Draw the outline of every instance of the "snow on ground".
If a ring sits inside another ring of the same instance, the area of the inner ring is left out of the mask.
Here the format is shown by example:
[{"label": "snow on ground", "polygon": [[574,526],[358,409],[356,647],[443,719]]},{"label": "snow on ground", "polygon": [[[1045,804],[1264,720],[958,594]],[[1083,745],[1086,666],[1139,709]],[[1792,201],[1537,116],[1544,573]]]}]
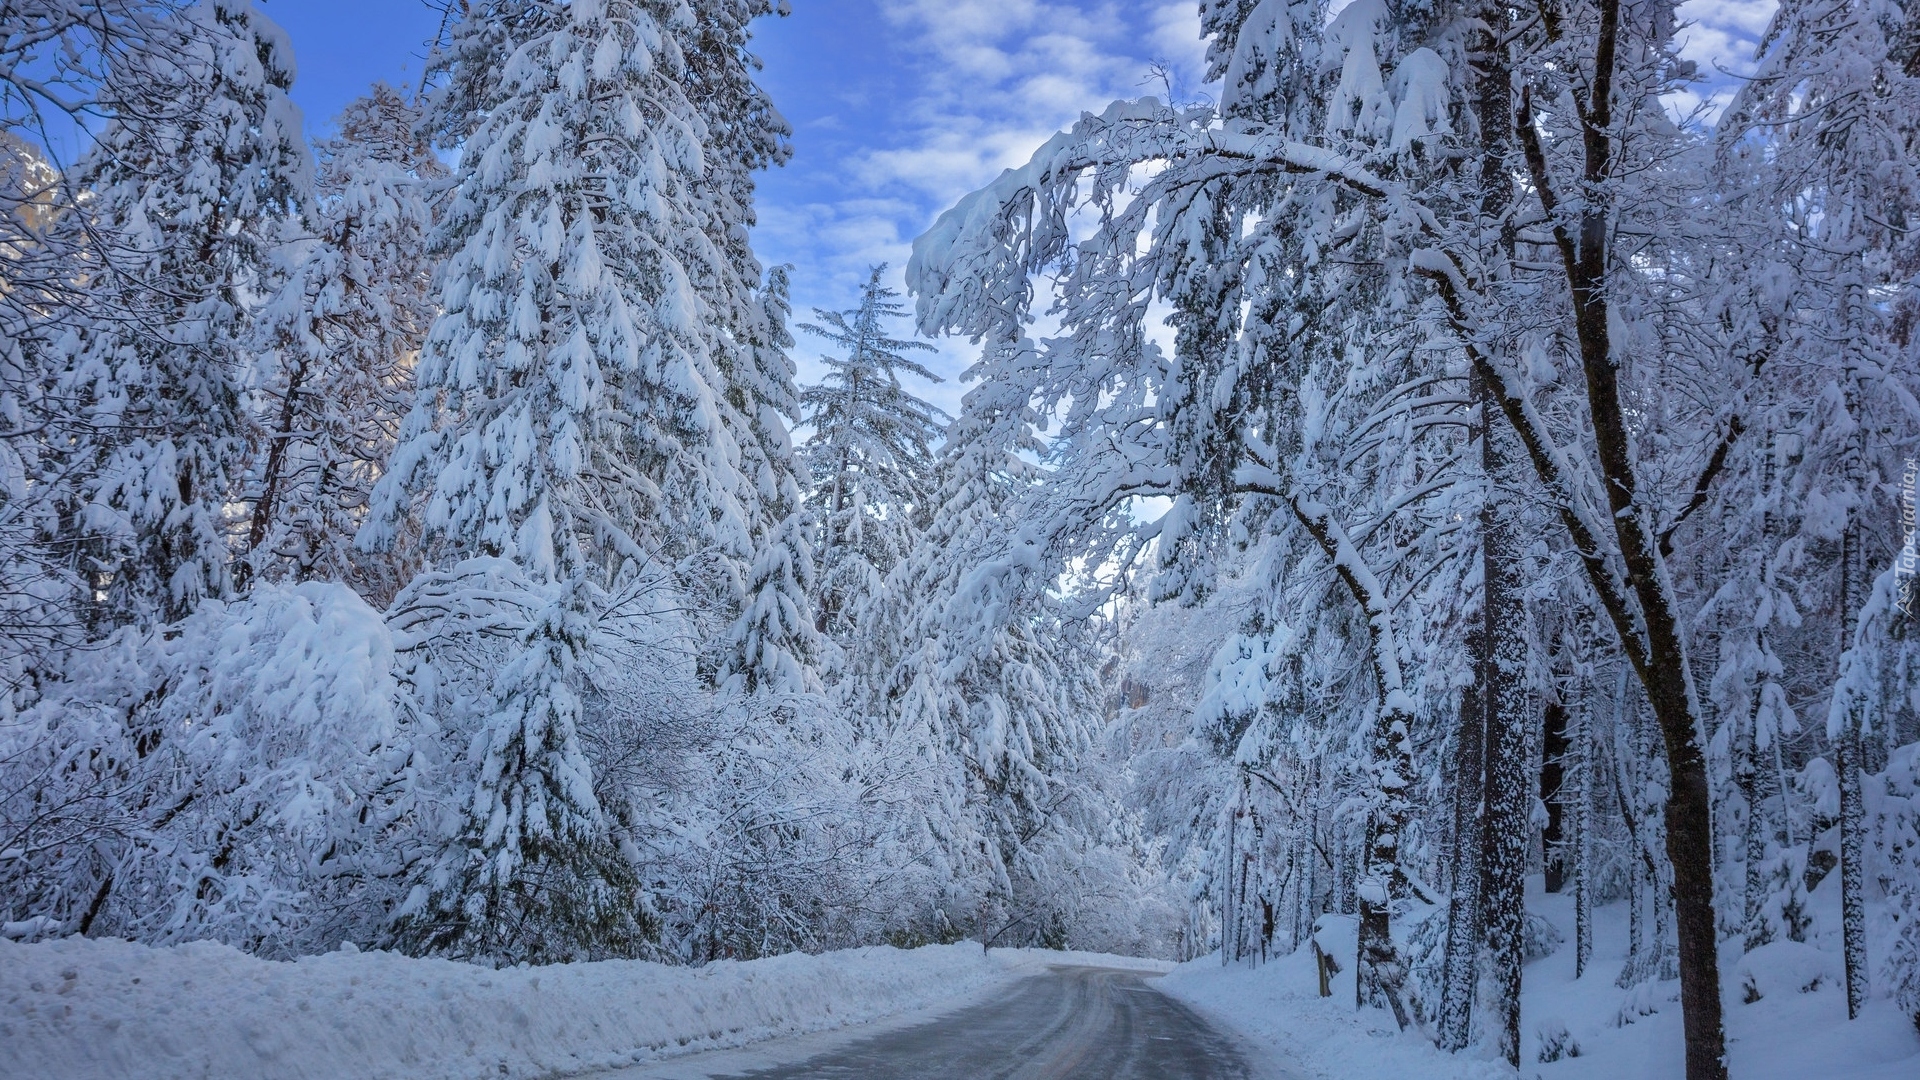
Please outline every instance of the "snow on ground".
[{"label": "snow on ground", "polygon": [[982,995],[1001,983],[1057,962],[1164,968],[1168,965],[1083,954],[982,949],[973,942],[903,951],[885,947],[714,964],[696,969],[623,961],[500,970],[385,953],[336,953],[289,962],[263,961],[211,942],[157,949],[111,940],[66,939],[30,945],[0,941],[0,1077],[38,1080],[301,1080],[305,1078],[388,1080],[554,1077],[636,1064],[685,1053],[837,1028]]},{"label": "snow on ground", "polygon": [[[1908,1080],[1920,1075],[1920,1034],[1885,996],[1872,995],[1860,1019],[1848,1022],[1841,974],[1837,874],[1831,874],[1811,896],[1817,924],[1836,928],[1807,944],[1783,940],[1740,958],[1735,947],[1724,948],[1722,979],[1731,1075],[1737,1080]],[[1561,1021],[1580,1048],[1580,1055],[1546,1065],[1530,1065],[1523,1074],[1553,1080],[1616,1080],[1621,1077],[1681,1080],[1683,1047],[1677,980],[1622,991],[1613,984],[1626,953],[1626,912],[1622,904],[1596,910],[1594,960],[1585,978],[1575,981],[1572,942],[1573,909],[1571,896],[1543,894],[1536,879],[1530,883],[1529,907],[1551,919],[1567,942],[1552,955],[1528,965],[1523,1000],[1523,1060],[1537,1062],[1541,1024]],[[1761,996],[1748,1002],[1750,983]]]},{"label": "snow on ground", "polygon": [[[658,1061],[693,1052],[842,1029],[892,1017],[905,1024],[981,998],[1011,980],[1057,963],[1168,970],[1169,964],[1092,954],[981,949],[973,942],[903,951],[882,947],[686,968],[620,961],[500,970],[380,953],[335,953],[288,963],[260,960],[212,943],[157,949],[110,940],[67,939],[28,945],[0,941],[0,1078],[47,1080],[295,1080],[349,1076],[374,1080],[559,1077]],[[1203,959],[1172,969],[1157,985],[1239,1035],[1291,1080],[1492,1080],[1513,1075],[1491,1060],[1441,1054],[1419,1031],[1398,1032],[1386,1012],[1354,1010],[1351,964],[1334,981],[1332,997],[1321,998],[1309,949],[1256,968]],[[1875,997],[1861,1020],[1847,1022],[1835,950],[1818,937],[1813,944],[1777,943],[1728,964],[1725,979],[1733,1076],[1738,1080],[1901,1080],[1920,1075],[1920,1033],[1883,998]],[[1594,961],[1585,979],[1574,980],[1570,898],[1539,894],[1536,881],[1528,905],[1557,925],[1568,944],[1526,968],[1523,1077],[1545,1080],[1680,1080],[1682,1056],[1676,982],[1621,990],[1613,984],[1627,950],[1624,906],[1597,910]],[[1541,1031],[1565,1027],[1579,1055],[1540,1064]]]},{"label": "snow on ground", "polygon": [[[1384,1010],[1355,1011],[1351,970],[1334,980],[1334,996],[1321,999],[1310,949],[1257,967],[1221,967],[1217,956],[1184,964],[1156,985],[1245,1036],[1256,1050],[1292,1069],[1290,1080],[1485,1080],[1514,1074],[1494,1062],[1441,1053],[1420,1031],[1399,1032]],[[1847,1021],[1837,943],[1817,938],[1815,944],[1781,942],[1727,962],[1723,975],[1731,1071],[1734,1080],[1909,1080],[1920,1075],[1920,1035],[1885,997],[1874,996],[1859,1021]],[[1584,979],[1574,980],[1571,896],[1543,894],[1537,877],[1530,882],[1529,907],[1555,923],[1566,943],[1524,970],[1522,1077],[1549,1080],[1682,1080],[1683,1050],[1677,980],[1622,990],[1614,984],[1626,954],[1626,908],[1621,904],[1595,910],[1595,956]],[[1578,1048],[1578,1055],[1540,1063],[1541,1032],[1563,1026]],[[1828,898],[1824,885],[1813,897],[1817,909]]]},{"label": "snow on ground", "polygon": [[1238,1032],[1247,1043],[1251,1054],[1278,1063],[1288,1080],[1509,1080],[1513,1073],[1491,1062],[1456,1058],[1437,1050],[1430,1039],[1416,1031],[1398,1032],[1390,1014],[1379,1010],[1356,1011],[1351,967],[1333,980],[1333,997],[1321,998],[1310,948],[1257,968],[1241,965],[1223,968],[1217,955],[1186,963],[1153,985],[1189,1004],[1223,1028]]}]

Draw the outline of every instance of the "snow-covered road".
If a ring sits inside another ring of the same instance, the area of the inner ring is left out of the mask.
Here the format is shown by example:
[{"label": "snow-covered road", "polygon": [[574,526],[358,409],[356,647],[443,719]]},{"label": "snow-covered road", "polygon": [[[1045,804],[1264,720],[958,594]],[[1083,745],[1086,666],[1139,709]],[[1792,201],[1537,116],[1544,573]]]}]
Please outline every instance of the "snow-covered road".
[{"label": "snow-covered road", "polygon": [[1060,966],[1020,981],[987,999],[942,1016],[864,1036],[815,1053],[783,1054],[778,1044],[763,1044],[749,1056],[722,1052],[614,1074],[620,1080],[690,1080],[707,1077],[737,1077],[746,1080],[930,1080],[996,1078],[1007,1080],[1168,1080],[1250,1080],[1255,1074],[1234,1041],[1185,1005],[1155,989],[1147,972]]}]

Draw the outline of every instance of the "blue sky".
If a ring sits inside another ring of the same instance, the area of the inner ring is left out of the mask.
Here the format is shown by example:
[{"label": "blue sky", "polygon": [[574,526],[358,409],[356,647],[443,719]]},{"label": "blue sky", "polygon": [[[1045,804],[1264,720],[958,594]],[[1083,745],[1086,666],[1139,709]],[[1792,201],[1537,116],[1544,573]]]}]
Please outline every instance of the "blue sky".
[{"label": "blue sky", "polygon": [[[896,288],[911,240],[945,207],[1007,167],[1019,164],[1051,133],[1117,97],[1160,91],[1147,83],[1154,62],[1167,64],[1182,92],[1199,92],[1203,52],[1194,0],[791,0],[792,16],[761,20],[754,47],[767,63],[762,80],[794,127],[795,160],[763,179],[755,244],[764,263],[793,263],[797,310],[849,306],[872,264],[890,263]],[[420,0],[261,0],[263,9],[290,32],[299,71],[294,94],[315,134],[325,130],[329,117],[378,78],[397,83],[416,81],[439,13]],[[1773,0],[1691,0],[1681,10],[1692,21],[1683,51],[1703,66],[1744,67],[1773,7]],[[944,343],[935,369],[955,375],[968,361],[965,343]],[[803,337],[797,353],[803,382],[817,377],[818,343]],[[952,412],[963,389],[952,377],[926,395]]]}]

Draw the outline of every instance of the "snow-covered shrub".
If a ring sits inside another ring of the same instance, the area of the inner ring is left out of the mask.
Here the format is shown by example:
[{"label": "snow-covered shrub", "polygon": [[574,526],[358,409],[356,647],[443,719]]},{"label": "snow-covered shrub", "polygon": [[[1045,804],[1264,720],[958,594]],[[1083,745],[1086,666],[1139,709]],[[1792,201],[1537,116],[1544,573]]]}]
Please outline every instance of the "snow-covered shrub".
[{"label": "snow-covered shrub", "polygon": [[1546,918],[1535,912],[1529,911],[1525,917],[1523,929],[1523,954],[1529,963],[1550,956],[1564,943],[1564,937]]},{"label": "snow-covered shrub", "polygon": [[1627,1027],[1648,1016],[1654,1015],[1678,1000],[1678,994],[1672,983],[1649,979],[1635,984],[1624,994],[1612,1019],[1612,1026],[1622,1028]]},{"label": "snow-covered shrub", "polygon": [[73,680],[3,732],[7,796],[0,811],[18,854],[4,863],[11,919],[45,915],[70,932],[108,933],[153,943],[212,938],[269,955],[290,955],[375,937],[409,855],[421,774],[431,771],[419,740],[423,730],[401,706],[392,639],[381,616],[343,585],[260,586],[246,601],[206,602],[187,621],[153,632],[124,631],[99,650],[77,654]]},{"label": "snow-covered shrub", "polygon": [[1805,943],[1793,941],[1775,941],[1750,951],[1740,959],[1734,970],[1734,980],[1741,989],[1743,1000],[1750,1003],[1774,996],[1783,996],[1794,993],[1810,993],[1840,984],[1840,961],[1838,956]]},{"label": "snow-covered shrub", "polygon": [[1565,1022],[1557,1018],[1548,1018],[1537,1022],[1536,1029],[1538,1047],[1537,1060],[1543,1064],[1580,1056],[1582,1052],[1580,1045],[1570,1032]]}]

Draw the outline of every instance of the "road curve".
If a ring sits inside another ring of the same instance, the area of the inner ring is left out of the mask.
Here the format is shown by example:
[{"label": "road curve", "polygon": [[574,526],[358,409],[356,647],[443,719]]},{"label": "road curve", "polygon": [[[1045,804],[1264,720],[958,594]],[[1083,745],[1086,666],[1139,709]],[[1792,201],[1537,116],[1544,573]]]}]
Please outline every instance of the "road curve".
[{"label": "road curve", "polygon": [[795,1063],[724,1075],[749,1080],[1144,1080],[1249,1080],[1253,1075],[1234,1043],[1186,1006],[1152,988],[1141,973],[1090,967],[1057,967],[1014,984],[1005,994],[917,1026],[888,1031]]}]

